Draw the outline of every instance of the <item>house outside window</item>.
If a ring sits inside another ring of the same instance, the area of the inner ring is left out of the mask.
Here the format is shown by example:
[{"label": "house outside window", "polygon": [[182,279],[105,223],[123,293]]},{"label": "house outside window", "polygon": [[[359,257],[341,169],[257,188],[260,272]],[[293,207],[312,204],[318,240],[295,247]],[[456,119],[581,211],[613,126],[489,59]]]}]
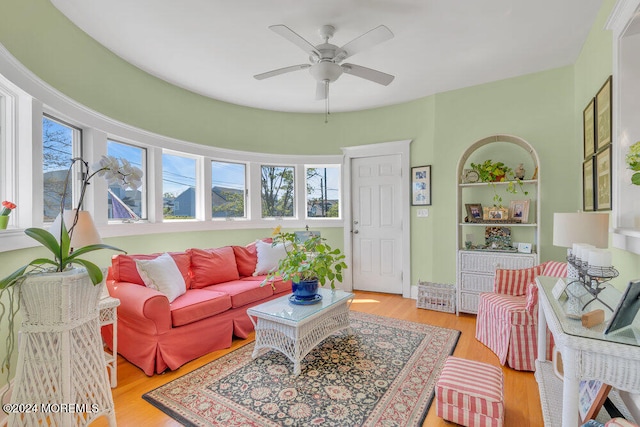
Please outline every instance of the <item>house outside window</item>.
[{"label": "house outside window", "polygon": [[143,177],[142,184],[138,189],[122,188],[116,185],[108,187],[108,219],[121,219],[124,221],[134,221],[142,218],[146,218],[146,178],[147,173],[146,168],[146,149],[139,147],[110,140],[107,140],[107,151],[108,155],[128,161],[130,164],[139,168],[143,171]]},{"label": "house outside window", "polygon": [[246,165],[239,163],[233,163],[217,161],[211,161],[212,189],[212,218],[246,218]]},{"label": "house outside window", "polygon": [[196,160],[192,158],[163,153],[162,158],[163,207],[163,215],[164,219],[194,219],[196,216]]}]

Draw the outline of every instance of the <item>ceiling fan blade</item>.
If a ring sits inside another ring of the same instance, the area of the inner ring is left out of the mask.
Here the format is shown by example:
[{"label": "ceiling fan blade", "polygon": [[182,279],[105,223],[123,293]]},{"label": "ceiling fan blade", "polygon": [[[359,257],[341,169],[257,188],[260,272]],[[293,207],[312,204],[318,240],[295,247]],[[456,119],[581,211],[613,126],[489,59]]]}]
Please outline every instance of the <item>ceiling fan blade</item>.
[{"label": "ceiling fan blade", "polygon": [[322,82],[318,81],[316,87],[316,100],[323,100],[327,98],[328,86],[327,82]]},{"label": "ceiling fan blade", "polygon": [[340,48],[345,52],[343,52],[337,56],[338,60],[343,60],[353,55],[394,37],[394,34],[385,25],[381,25],[365,33],[344,45]]},{"label": "ceiling fan blade", "polygon": [[295,71],[309,68],[312,65],[308,64],[300,64],[298,65],[290,66],[278,69],[273,70],[263,73],[254,75],[254,79],[261,80],[282,74]]},{"label": "ceiling fan blade", "polygon": [[269,30],[270,29],[296,45],[299,47],[309,55],[319,57],[321,56],[319,51],[312,44],[295,32],[285,25],[280,24],[276,25],[269,26]]},{"label": "ceiling fan blade", "polygon": [[366,79],[379,84],[387,86],[394,80],[394,76],[389,74],[384,73],[376,70],[361,66],[347,63],[340,65],[345,73],[349,74]]}]

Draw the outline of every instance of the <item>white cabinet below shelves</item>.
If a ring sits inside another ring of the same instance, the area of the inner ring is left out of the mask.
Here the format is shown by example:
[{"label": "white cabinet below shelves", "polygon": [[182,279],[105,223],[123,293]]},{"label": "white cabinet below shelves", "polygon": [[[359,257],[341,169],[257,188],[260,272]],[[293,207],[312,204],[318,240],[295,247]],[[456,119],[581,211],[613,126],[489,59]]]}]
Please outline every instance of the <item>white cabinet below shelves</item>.
[{"label": "white cabinet below shelves", "polygon": [[504,253],[483,251],[461,250],[458,253],[458,275],[457,279],[458,289],[458,297],[457,306],[459,312],[463,312],[476,314],[478,306],[478,295],[483,292],[492,292],[496,269],[519,269],[532,267],[537,264],[537,254],[509,253]]}]

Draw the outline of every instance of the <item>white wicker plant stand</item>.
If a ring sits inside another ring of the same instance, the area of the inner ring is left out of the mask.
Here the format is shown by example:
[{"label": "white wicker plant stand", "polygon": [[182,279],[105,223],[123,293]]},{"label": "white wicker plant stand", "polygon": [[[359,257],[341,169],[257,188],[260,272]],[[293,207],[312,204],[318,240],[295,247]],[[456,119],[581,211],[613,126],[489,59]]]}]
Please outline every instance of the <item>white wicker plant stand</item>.
[{"label": "white wicker plant stand", "polygon": [[11,401],[19,409],[21,404],[23,409],[9,414],[9,426],[84,426],[101,416],[107,416],[110,426],[116,426],[114,407],[101,339],[98,303],[103,286],[92,284],[85,271],[77,269],[69,272],[31,276],[20,286],[21,308],[23,315],[17,368]]},{"label": "white wicker plant stand", "polygon": [[[604,328],[612,316],[611,312],[605,308],[605,322],[591,328],[582,327],[581,320],[567,317],[564,310],[565,300],[559,301],[552,296],[552,289],[559,279],[550,277],[539,276],[536,280],[539,290],[538,357],[536,361],[536,378],[539,384],[543,414],[546,426],[578,427],[578,400],[580,381],[591,379],[599,380],[620,390],[636,393],[640,392],[640,340],[618,334],[603,335]],[[543,374],[553,369],[550,361],[546,361],[546,331],[547,325],[553,335],[556,346],[562,356],[564,382],[548,381],[551,376]],[[600,295],[606,302],[615,305],[622,295],[615,289],[608,285]],[[594,302],[588,309],[602,308],[599,302]],[[562,415],[561,425],[558,422],[557,415],[560,411]]]},{"label": "white wicker plant stand", "polygon": [[301,371],[301,361],[315,346],[333,333],[350,327],[348,311],[355,294],[337,290],[318,289],[323,298],[321,302],[311,305],[294,305],[289,302],[289,295],[258,305],[247,310],[249,316],[255,327],[255,345],[252,357],[257,357],[261,349],[268,348],[280,351],[294,363],[294,375],[299,375]]}]

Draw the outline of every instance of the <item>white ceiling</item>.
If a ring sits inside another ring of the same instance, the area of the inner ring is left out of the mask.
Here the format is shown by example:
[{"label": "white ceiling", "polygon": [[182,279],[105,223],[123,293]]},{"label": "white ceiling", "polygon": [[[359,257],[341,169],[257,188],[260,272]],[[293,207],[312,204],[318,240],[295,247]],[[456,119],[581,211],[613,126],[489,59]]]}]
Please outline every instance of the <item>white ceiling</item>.
[{"label": "white ceiling", "polygon": [[324,112],[324,102],[315,99],[316,82],[305,69],[258,81],[252,75],[291,65],[308,63],[308,57],[300,48],[268,29],[269,25],[284,24],[315,45],[322,42],[317,32],[321,25],[330,24],[337,28],[331,43],[340,46],[383,23],[395,34],[394,38],[349,58],[348,62],[379,70],[395,76],[395,80],[387,87],[345,74],[330,86],[330,107],[333,112],[359,110],[400,103],[437,93],[572,64],[576,60],[603,0],[179,0],[52,0],[53,4],[75,24],[108,49],[143,70],[173,84],[211,98],[251,107],[290,112]]}]

